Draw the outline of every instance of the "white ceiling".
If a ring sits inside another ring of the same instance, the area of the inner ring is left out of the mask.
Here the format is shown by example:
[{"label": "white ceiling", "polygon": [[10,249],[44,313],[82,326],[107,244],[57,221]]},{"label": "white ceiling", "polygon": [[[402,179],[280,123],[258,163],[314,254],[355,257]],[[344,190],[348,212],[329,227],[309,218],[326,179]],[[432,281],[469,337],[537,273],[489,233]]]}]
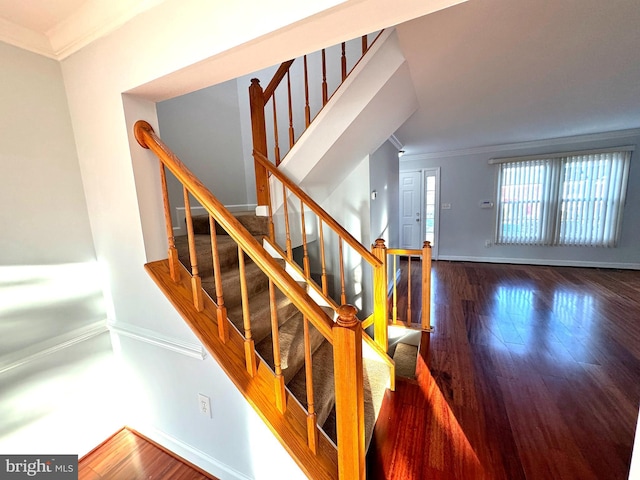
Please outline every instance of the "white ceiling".
[{"label": "white ceiling", "polygon": [[48,57],[60,60],[73,53],[94,40],[114,30],[134,16],[160,3],[165,0],[0,0],[0,41],[20,47]]},{"label": "white ceiling", "polygon": [[429,153],[627,129],[640,126],[640,0],[470,0],[470,1],[400,25],[397,30],[402,48],[409,64],[420,108],[396,133],[407,154]]},{"label": "white ceiling", "polygon": [[[409,64],[420,108],[396,133],[407,154],[439,152],[640,127],[640,0],[471,0],[461,4],[397,26],[400,42]],[[108,33],[139,13],[165,0],[0,0],[0,40],[55,59],[62,59],[99,37]]]}]

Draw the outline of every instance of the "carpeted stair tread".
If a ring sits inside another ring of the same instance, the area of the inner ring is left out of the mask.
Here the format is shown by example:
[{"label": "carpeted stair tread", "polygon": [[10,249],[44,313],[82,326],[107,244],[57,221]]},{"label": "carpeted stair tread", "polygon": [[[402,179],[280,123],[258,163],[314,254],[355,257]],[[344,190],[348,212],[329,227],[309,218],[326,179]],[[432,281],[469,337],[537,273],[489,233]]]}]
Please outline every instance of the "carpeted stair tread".
[{"label": "carpeted stair tread", "polygon": [[[385,390],[390,387],[390,371],[388,365],[383,361],[371,356],[371,353],[364,353],[363,358],[364,394],[365,434],[365,450],[368,450],[376,420],[380,411],[384,397]],[[322,427],[326,434],[336,443],[336,415],[334,406],[327,418]],[[369,348],[367,344],[363,344],[363,352]]]},{"label": "carpeted stair tread", "polygon": [[[365,430],[365,451],[367,451],[373,434],[375,423],[381,408],[385,392],[390,386],[390,373],[389,366],[383,361],[377,357],[365,354],[363,354],[364,400]],[[367,344],[363,344],[363,353],[365,349],[370,348]]]},{"label": "carpeted stair tread", "polygon": [[[299,311],[292,316],[283,324],[279,327],[279,336],[281,363],[282,371],[286,384],[292,379],[304,364],[304,333],[303,316]],[[273,344],[272,334],[270,332],[261,342],[256,345],[256,350],[263,359],[274,369]],[[321,333],[311,324],[309,324],[309,335],[311,347],[311,353],[313,354],[325,339]]]},{"label": "carpeted stair tread", "polygon": [[[335,402],[334,389],[333,348],[329,342],[323,342],[312,356],[312,366],[314,397],[314,407],[316,414],[316,420],[318,425],[322,426],[333,409]],[[305,408],[308,408],[306,385],[306,368],[302,368],[287,385],[289,389]]]},{"label": "carpeted stair tread", "polygon": [[[233,269],[222,272],[221,276],[224,301],[228,310],[236,306],[241,304],[241,294],[240,273],[239,269]],[[255,295],[268,289],[268,278],[256,264],[248,262],[245,266],[245,275],[248,295],[250,298]],[[202,286],[212,299],[215,301],[216,297],[215,284],[215,280],[213,276],[202,278]]]},{"label": "carpeted stair tread", "polygon": [[[249,310],[251,321],[251,332],[253,340],[257,344],[271,333],[271,320],[270,297],[268,289],[267,289],[249,298]],[[281,325],[287,321],[290,317],[298,311],[288,298],[278,290],[276,290],[276,303],[278,323]],[[227,310],[227,315],[229,319],[244,336],[244,321],[242,304],[241,303]]]},{"label": "carpeted stair tread", "polygon": [[[254,236],[259,236],[268,235],[268,217],[257,216],[252,212],[239,212],[234,215],[239,222]],[[194,233],[199,234],[204,234],[209,235],[210,231],[209,215],[199,215],[192,217]],[[229,234],[218,224],[216,222],[216,232],[218,236],[224,236]]]},{"label": "carpeted stair tread", "polygon": [[393,357],[396,368],[396,375],[408,378],[415,379],[417,375],[415,375],[418,350],[416,346],[403,343],[397,343]]},{"label": "carpeted stair tread", "polygon": [[[208,234],[204,235],[196,234],[194,240],[196,247],[198,266],[199,272],[202,278],[213,275],[213,261],[211,245],[211,238]],[[236,243],[232,238],[227,235],[221,235],[217,237],[218,251],[218,255],[220,263],[220,267],[222,271],[238,268],[238,248]],[[178,256],[181,263],[191,272],[191,264],[188,243],[188,236],[181,236],[175,237],[175,244],[178,251]],[[245,255],[245,262],[250,264],[250,259]]]}]

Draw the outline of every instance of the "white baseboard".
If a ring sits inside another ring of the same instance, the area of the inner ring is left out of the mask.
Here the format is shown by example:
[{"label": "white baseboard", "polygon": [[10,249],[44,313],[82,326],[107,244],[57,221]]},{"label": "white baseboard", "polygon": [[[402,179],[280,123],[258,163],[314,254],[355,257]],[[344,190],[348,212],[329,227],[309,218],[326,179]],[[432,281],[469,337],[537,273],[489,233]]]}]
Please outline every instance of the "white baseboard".
[{"label": "white baseboard", "polygon": [[[173,228],[174,235],[178,236],[187,234],[186,230],[185,221],[186,216],[185,207],[176,207],[176,212],[177,224]],[[234,205],[225,205],[226,209],[233,213],[245,212],[250,211],[255,211],[257,204],[236,204]],[[202,215],[207,215],[207,210],[201,206],[191,206],[191,212],[193,216]]]},{"label": "white baseboard", "polygon": [[440,255],[438,260],[453,261],[459,261],[481,263],[496,263],[517,264],[530,265],[553,266],[579,267],[596,268],[623,269],[640,270],[640,263],[595,262],[591,261],[560,260],[531,258],[527,259],[517,258],[492,257],[459,256],[451,255]]},{"label": "white baseboard", "polygon": [[155,331],[129,324],[119,322],[108,326],[109,330],[118,335],[127,337],[181,354],[193,358],[204,360],[207,354],[205,349],[200,343],[184,341],[185,340],[170,337]]},{"label": "white baseboard", "polygon": [[50,339],[45,340],[29,346],[18,351],[0,356],[0,374],[1,374],[30,362],[34,361],[55,353],[106,332],[108,331],[106,319],[105,319],[60,335]]},{"label": "white baseboard", "polygon": [[164,447],[213,475],[221,479],[238,480],[253,480],[253,479],[225,464],[196,448],[164,432],[152,427],[143,428],[141,429],[134,425],[130,426]]}]

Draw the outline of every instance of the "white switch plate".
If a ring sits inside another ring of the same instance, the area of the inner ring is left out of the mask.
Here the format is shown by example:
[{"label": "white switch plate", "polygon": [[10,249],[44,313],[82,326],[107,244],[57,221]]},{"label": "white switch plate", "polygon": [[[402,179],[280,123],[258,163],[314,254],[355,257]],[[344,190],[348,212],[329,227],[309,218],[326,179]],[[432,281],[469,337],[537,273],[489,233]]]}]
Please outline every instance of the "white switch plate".
[{"label": "white switch plate", "polygon": [[198,394],[199,409],[200,413],[208,417],[209,418],[211,418],[211,408],[210,399],[209,397],[202,394]]},{"label": "white switch plate", "polygon": [[445,210],[451,209],[451,204],[449,203],[442,203],[441,206],[442,209]]}]

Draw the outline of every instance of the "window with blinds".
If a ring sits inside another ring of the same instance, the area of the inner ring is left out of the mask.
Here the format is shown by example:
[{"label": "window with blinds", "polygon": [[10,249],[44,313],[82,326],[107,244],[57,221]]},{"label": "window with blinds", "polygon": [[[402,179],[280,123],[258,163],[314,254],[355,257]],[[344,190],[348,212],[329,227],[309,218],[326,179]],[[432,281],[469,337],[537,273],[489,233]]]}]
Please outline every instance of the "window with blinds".
[{"label": "window with blinds", "polygon": [[614,247],[617,243],[621,225],[632,147],[621,147],[614,150],[605,150],[490,160],[491,164],[499,164],[498,180],[496,244],[593,246]]}]

